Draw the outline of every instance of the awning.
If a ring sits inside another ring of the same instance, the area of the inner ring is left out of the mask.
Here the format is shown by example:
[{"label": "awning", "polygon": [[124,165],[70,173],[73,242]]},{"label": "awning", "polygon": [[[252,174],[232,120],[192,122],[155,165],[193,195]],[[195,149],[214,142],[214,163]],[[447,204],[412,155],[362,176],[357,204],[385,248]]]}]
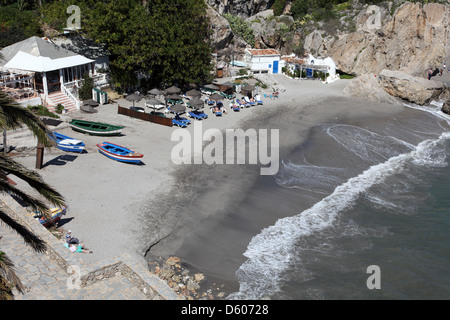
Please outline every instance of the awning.
[{"label": "awning", "polygon": [[5,68],[12,69],[16,69],[28,71],[39,72],[44,72],[68,68],[76,66],[83,65],[94,62],[94,60],[89,59],[80,55],[75,55],[67,57],[52,59],[48,57],[36,56],[20,51],[8,62],[4,66]]}]

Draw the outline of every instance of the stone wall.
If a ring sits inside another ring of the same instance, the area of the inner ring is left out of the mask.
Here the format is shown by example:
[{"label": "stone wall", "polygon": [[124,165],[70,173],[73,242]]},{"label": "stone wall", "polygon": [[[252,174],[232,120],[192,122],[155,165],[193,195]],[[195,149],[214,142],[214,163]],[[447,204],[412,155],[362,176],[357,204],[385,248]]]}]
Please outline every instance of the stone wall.
[{"label": "stone wall", "polygon": [[[95,264],[86,264],[82,259],[80,255],[74,255],[64,246],[64,242],[58,239],[28,214],[26,210],[16,201],[10,195],[0,195],[0,201],[9,208],[8,213],[13,215],[13,218],[31,230],[46,243],[47,247],[46,254],[64,270],[68,270],[69,266],[79,266],[83,273],[81,277],[81,287],[86,287],[113,277],[122,276],[130,280],[150,300],[173,300],[184,299],[176,294],[165,282],[148,270],[148,268],[132,257],[128,254],[124,254],[110,259],[101,261]],[[105,297],[98,297],[99,301]]]}]

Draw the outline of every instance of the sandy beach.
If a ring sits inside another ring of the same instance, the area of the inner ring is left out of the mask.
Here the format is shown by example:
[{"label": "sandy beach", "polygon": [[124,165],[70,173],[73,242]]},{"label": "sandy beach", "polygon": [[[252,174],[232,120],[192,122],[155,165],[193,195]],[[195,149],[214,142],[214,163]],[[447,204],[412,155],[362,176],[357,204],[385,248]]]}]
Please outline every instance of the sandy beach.
[{"label": "sandy beach", "polygon": [[[117,114],[117,106],[127,107],[132,106],[132,102],[121,99],[114,103],[97,107],[99,113],[91,114],[78,112],[67,114],[67,120],[73,118],[104,122],[124,126],[123,136],[105,138],[85,135],[74,131],[64,122],[54,130],[82,141],[86,144],[87,153],[80,154],[66,153],[55,148],[45,149],[44,168],[38,171],[45,181],[57,189],[65,198],[68,205],[68,212],[61,224],[65,230],[69,230],[94,252],[84,256],[87,262],[93,262],[114,257],[126,252],[146,262],[145,255],[165,256],[176,255],[187,234],[193,231],[204,233],[206,243],[209,236],[214,237],[215,225],[211,225],[211,216],[223,214],[224,206],[238,205],[245,195],[241,192],[253,183],[254,175],[247,175],[247,171],[236,166],[231,176],[216,165],[174,165],[171,159],[171,151],[177,143],[170,140],[174,130],[189,130],[192,134],[193,126],[183,129],[167,127]],[[205,107],[208,118],[202,122],[204,131],[211,128],[222,130],[228,129],[267,128],[271,119],[288,119],[293,108],[302,115],[295,126],[280,129],[281,155],[293,145],[306,138],[310,129],[318,123],[355,117],[372,117],[376,123],[376,117],[399,113],[403,107],[356,100],[344,96],[343,90],[350,80],[339,80],[330,84],[309,80],[293,80],[281,75],[272,75],[281,91],[278,100],[264,99],[264,104],[234,112],[228,108],[228,113],[222,117],[216,117]],[[130,165],[113,161],[98,153],[96,143],[108,141],[122,145],[144,154],[143,165]],[[34,169],[36,160],[35,155],[21,156],[19,152],[15,159],[30,169]],[[259,221],[252,226],[256,231],[276,221],[277,217],[272,217],[271,221]],[[230,182],[218,185],[210,179],[211,175]],[[12,177],[24,191],[31,190],[19,180]],[[200,197],[207,198],[207,201],[196,202]],[[248,242],[243,241],[240,245],[245,248]],[[13,145],[18,142],[13,139],[8,142]],[[144,101],[135,104],[143,107]],[[259,166],[253,165],[254,170],[259,170]],[[241,261],[231,261],[235,265]],[[215,247],[210,250],[223,250]],[[240,222],[231,220],[230,224]],[[236,241],[243,239],[236,237]],[[195,266],[201,270],[202,266]]]}]

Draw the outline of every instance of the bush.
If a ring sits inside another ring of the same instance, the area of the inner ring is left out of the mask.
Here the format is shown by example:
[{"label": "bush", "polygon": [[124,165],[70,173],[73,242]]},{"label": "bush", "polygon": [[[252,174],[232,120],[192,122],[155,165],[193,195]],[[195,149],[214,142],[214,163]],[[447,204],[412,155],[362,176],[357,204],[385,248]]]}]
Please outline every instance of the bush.
[{"label": "bush", "polygon": [[63,111],[65,107],[61,104],[58,104],[56,107],[56,112],[59,114],[61,114]]},{"label": "bush", "polygon": [[39,116],[47,116],[53,118],[58,118],[60,117],[50,111],[49,112],[47,108],[42,105],[38,105],[34,106],[28,106],[27,108],[29,109],[34,113]]},{"label": "bush", "polygon": [[247,22],[242,18],[233,15],[229,13],[228,13],[223,16],[227,19],[233,32],[253,47],[255,43],[255,37],[253,33],[253,30]]},{"label": "bush", "polygon": [[239,69],[239,70],[238,74],[241,75],[247,75],[248,74],[247,69]]},{"label": "bush", "polygon": [[78,93],[80,100],[87,100],[92,98],[92,91],[94,87],[94,80],[90,77],[88,73],[86,72],[83,76],[83,81],[82,85],[79,90]]}]

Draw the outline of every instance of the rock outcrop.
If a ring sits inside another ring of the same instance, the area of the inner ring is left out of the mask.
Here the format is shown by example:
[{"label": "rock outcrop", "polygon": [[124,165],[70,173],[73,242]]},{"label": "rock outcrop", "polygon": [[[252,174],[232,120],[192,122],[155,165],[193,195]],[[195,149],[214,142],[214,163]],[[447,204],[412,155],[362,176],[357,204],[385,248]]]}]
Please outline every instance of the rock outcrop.
[{"label": "rock outcrop", "polygon": [[444,83],[419,77],[415,77],[407,73],[400,71],[394,71],[385,69],[380,72],[380,85],[389,95],[420,105],[427,104],[433,100],[438,98],[444,91],[446,87]]},{"label": "rock outcrop", "polygon": [[273,4],[275,0],[256,0],[252,1],[242,0],[206,0],[207,4],[214,8],[218,12],[221,14],[230,13],[240,17],[247,18],[259,12],[269,9]]},{"label": "rock outcrop", "polygon": [[450,100],[447,100],[443,105],[441,110],[443,110],[441,111],[450,115]]},{"label": "rock outcrop", "polygon": [[448,42],[450,6],[433,3],[422,5],[418,3],[412,3],[408,2],[397,9],[392,17],[387,22],[383,24],[384,17],[389,17],[387,9],[377,6],[370,6],[358,16],[356,27],[357,31],[342,35],[328,48],[326,54],[332,57],[336,63],[338,69],[350,74],[359,75],[370,73],[378,74],[384,69],[398,70],[405,71],[413,75],[425,77],[428,68],[434,68],[441,65],[446,58]]},{"label": "rock outcrop", "polygon": [[397,99],[387,93],[381,85],[379,79],[380,78],[373,74],[366,74],[352,80],[344,89],[344,94],[357,98],[384,103],[397,104],[401,102]]}]

